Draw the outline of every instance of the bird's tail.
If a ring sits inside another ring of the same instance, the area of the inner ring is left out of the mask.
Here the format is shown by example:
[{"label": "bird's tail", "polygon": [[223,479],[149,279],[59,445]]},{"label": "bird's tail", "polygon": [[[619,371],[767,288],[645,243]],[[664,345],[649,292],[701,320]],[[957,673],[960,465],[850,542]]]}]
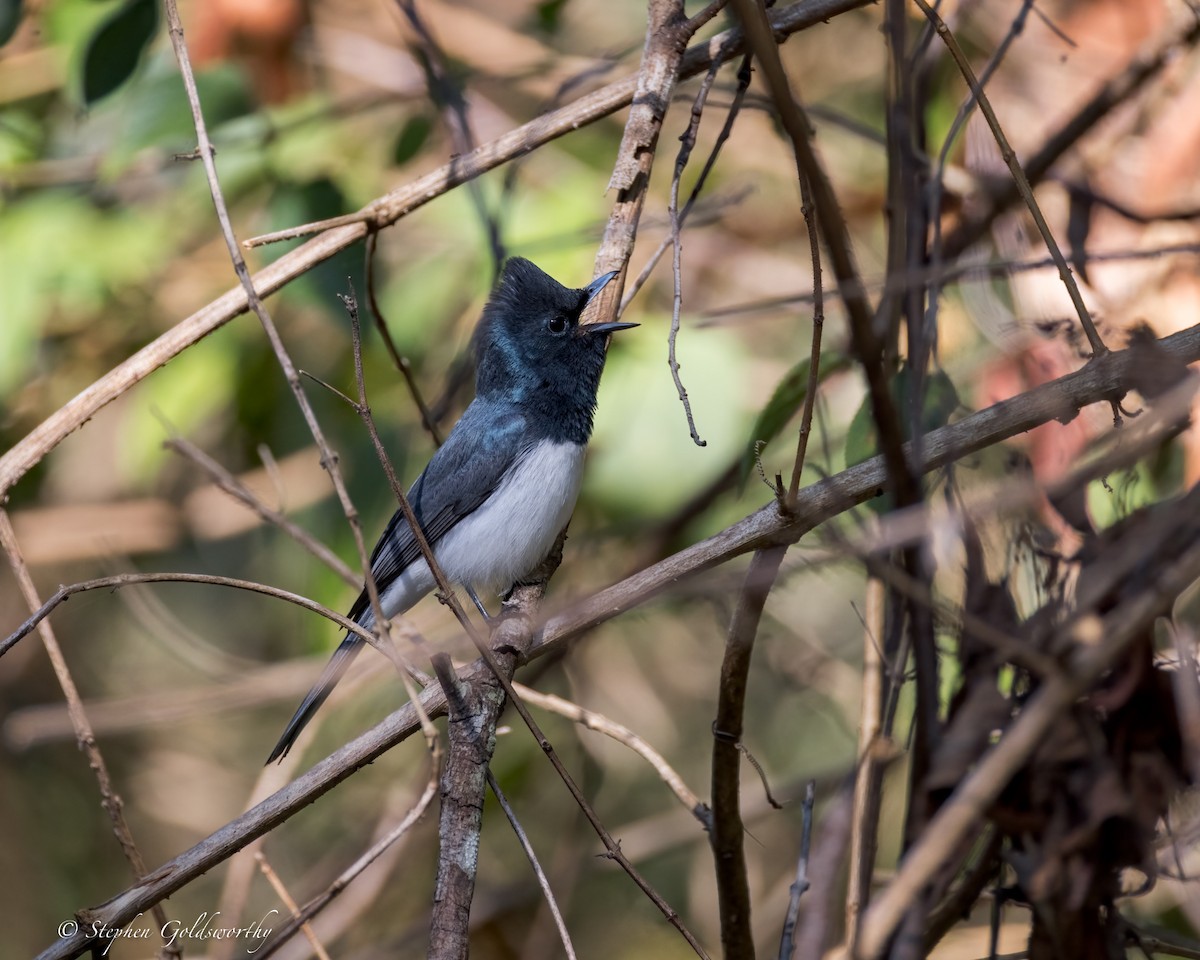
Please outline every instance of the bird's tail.
[{"label": "bird's tail", "polygon": [[330,694],[351,664],[361,648],[364,641],[353,635],[348,635],[335,651],[316,684],[311,689],[288,724],[266,762],[267,765],[284,758],[303,729]]}]

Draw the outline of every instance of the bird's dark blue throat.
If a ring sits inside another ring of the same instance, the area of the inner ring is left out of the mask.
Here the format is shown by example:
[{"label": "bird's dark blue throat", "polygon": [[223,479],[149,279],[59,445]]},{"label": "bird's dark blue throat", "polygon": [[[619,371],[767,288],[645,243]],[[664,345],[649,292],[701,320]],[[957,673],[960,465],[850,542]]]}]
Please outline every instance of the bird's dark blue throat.
[{"label": "bird's dark blue throat", "polygon": [[476,337],[476,396],[497,403],[511,403],[519,407],[537,439],[586,444],[591,434],[598,387],[606,356],[607,334],[637,325],[617,322],[581,326],[580,319],[585,307],[616,274],[607,274],[583,289],[566,288],[524,258],[509,259],[499,284],[486,308]]}]

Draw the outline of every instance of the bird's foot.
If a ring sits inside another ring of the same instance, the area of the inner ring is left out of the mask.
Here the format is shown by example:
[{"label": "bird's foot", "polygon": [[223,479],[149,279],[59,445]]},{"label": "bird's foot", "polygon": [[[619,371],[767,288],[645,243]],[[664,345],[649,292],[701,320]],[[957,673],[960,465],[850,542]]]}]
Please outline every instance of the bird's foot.
[{"label": "bird's foot", "polygon": [[473,588],[468,586],[466,589],[469,596],[480,613],[484,621],[490,625],[493,621],[493,617],[489,613]]}]

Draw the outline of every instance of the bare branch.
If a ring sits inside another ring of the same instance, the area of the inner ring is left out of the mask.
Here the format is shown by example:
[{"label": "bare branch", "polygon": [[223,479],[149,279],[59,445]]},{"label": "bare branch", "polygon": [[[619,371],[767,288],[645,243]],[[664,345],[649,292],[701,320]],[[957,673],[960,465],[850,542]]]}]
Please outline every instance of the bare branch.
[{"label": "bare branch", "polygon": [[188,460],[206,472],[217,486],[235,500],[255,512],[262,520],[277,527],[337,573],[343,580],[353,586],[358,586],[362,580],[342,560],[308,531],[279,511],[268,506],[231,472],[201,449],[183,437],[173,436],[164,441],[163,446]]},{"label": "bare branch", "polygon": [[[260,870],[283,904],[295,918],[299,915],[300,909],[282,881],[266,859],[262,852],[258,850],[255,854],[255,861],[258,865]],[[319,960],[330,960],[329,955],[307,921],[299,921],[299,927]]]},{"label": "bare branch", "polygon": [[375,635],[358,624],[302,595],[257,582],[221,576],[180,572],[118,574],[62,586],[11,634],[0,645],[0,656],[35,629],[55,608],[76,594],[96,590],[109,590],[132,584],[180,582],[222,586],[259,593],[289,602],[323,616],[343,629],[355,634],[374,646],[380,647]]},{"label": "bare branch", "polygon": [[752,560],[732,619],[721,669],[716,716],[713,726],[712,782],[713,826],[711,837],[715,860],[722,943],[726,957],[754,957],[754,947],[751,926],[751,907],[743,844],[745,833],[740,811],[740,750],[749,665],[762,611],[787,547],[773,547],[756,552]]}]

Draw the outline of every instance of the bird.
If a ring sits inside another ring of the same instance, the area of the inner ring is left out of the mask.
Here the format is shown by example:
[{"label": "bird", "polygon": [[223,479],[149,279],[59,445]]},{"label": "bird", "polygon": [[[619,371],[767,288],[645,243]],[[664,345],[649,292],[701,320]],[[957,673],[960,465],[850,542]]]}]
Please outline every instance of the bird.
[{"label": "bird", "polygon": [[[583,310],[619,272],[606,273],[581,289],[566,288],[527,259],[512,257],[507,262],[484,309],[475,336],[476,395],[407,493],[414,514],[449,582],[465,587],[485,618],[489,616],[476,591],[509,588],[542,563],[572,515],[582,479],[585,449],[591,434],[609,334],[638,324],[618,321],[581,325]],[[385,617],[403,614],[435,587],[434,577],[401,510],[396,511],[371,553],[370,566]],[[361,650],[364,640],[348,632],[283,732],[266,763],[282,759]],[[365,585],[346,616],[369,631],[376,622]]]}]

